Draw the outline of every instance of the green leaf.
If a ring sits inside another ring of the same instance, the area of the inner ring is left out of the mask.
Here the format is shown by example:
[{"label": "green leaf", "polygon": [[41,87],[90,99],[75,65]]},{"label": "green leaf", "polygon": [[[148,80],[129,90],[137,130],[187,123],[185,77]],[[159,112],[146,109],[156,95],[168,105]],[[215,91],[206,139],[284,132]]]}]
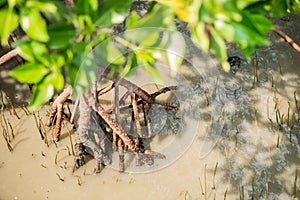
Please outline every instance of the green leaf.
[{"label": "green leaf", "polygon": [[27,0],[26,3],[26,7],[31,8],[37,9],[43,12],[56,13],[58,9],[56,5],[53,2],[49,1],[43,1],[31,0]]},{"label": "green leaf", "polygon": [[166,60],[172,72],[177,72],[182,62],[185,55],[186,50],[186,46],[184,38],[180,32],[174,31],[165,31],[164,34],[164,39],[162,40],[166,40],[166,42],[162,42],[160,46],[161,49],[165,50],[166,58]]},{"label": "green leaf", "polygon": [[54,89],[53,82],[54,82],[53,77],[48,75],[33,87],[33,93],[31,98],[31,102],[30,109],[33,110],[37,109],[39,107],[48,101],[52,97],[54,93]]},{"label": "green leaf", "polygon": [[240,1],[236,1],[237,5],[237,6],[239,9],[240,10],[246,9],[245,8],[257,3],[258,2],[260,2],[260,0],[238,0]]},{"label": "green leaf", "polygon": [[294,13],[295,14],[300,15],[300,1],[298,0],[290,0],[288,4],[288,12]]},{"label": "green leaf", "polygon": [[45,21],[42,17],[38,9],[31,8],[31,9],[25,7],[21,9],[21,23],[20,21],[21,26],[24,31],[31,39],[36,40],[42,42],[46,42],[49,40],[49,36],[47,32],[46,22]]},{"label": "green leaf", "polygon": [[22,41],[17,41],[15,44],[15,46],[18,50],[21,57],[30,62],[34,62],[35,60],[35,58],[33,50],[31,47],[31,42],[27,40],[20,40]]},{"label": "green leaf", "polygon": [[145,28],[141,28],[126,30],[124,33],[124,37],[132,43],[136,45],[136,46],[147,47],[153,47],[158,45],[160,32],[164,30],[160,28],[146,27]]},{"label": "green leaf", "polygon": [[125,62],[125,58],[119,48],[117,48],[113,41],[111,39],[107,39],[95,47],[94,50],[96,57],[100,62],[104,64],[102,65],[106,67],[111,64],[117,65],[121,65]]},{"label": "green leaf", "polygon": [[155,58],[154,60],[153,56],[146,52],[139,52],[135,55],[137,56],[137,61],[139,65],[140,66],[141,66],[154,82],[158,83],[162,83],[163,81],[161,76],[158,70],[155,66],[154,64],[155,62]]},{"label": "green leaf", "polygon": [[39,62],[45,65],[49,65],[48,54],[48,50],[45,44],[37,42],[38,41],[33,41],[23,40],[25,41],[20,41],[16,42],[15,46],[19,51],[21,53],[19,53],[24,59],[33,63],[34,62]]},{"label": "green leaf", "polygon": [[272,5],[271,14],[275,16],[282,16],[287,13],[287,7],[286,0],[272,0]]},{"label": "green leaf", "polygon": [[4,9],[0,10],[0,19],[2,19],[1,25],[0,28],[0,33],[1,43],[4,47],[6,45],[10,34],[18,27],[18,15],[11,9]]},{"label": "green leaf", "polygon": [[[66,80],[70,85],[74,86],[76,82],[76,78],[79,71],[80,65],[79,65],[76,63],[72,63],[70,64],[65,68],[66,70]],[[74,60],[78,58],[74,57]]]},{"label": "green leaf", "polygon": [[127,64],[126,65],[122,71],[121,70],[120,77],[124,77],[129,76],[133,74],[137,68],[138,64],[137,62],[136,55],[134,52],[131,52],[129,55]]},{"label": "green leaf", "polygon": [[174,19],[174,15],[171,9],[168,7],[162,5],[156,4],[151,12],[147,14],[136,23],[133,23],[127,24],[127,30],[131,29],[148,27],[169,28],[175,28],[173,20]]},{"label": "green leaf", "polygon": [[90,87],[96,80],[98,68],[98,60],[97,56],[95,56],[93,52],[90,52],[85,58],[78,70],[77,73],[76,72],[76,68],[70,69],[71,71],[68,72],[71,74],[70,72],[72,72],[74,76],[75,72],[76,74],[76,76],[73,87],[73,91],[75,96],[78,96],[84,93],[88,87]]},{"label": "green leaf", "polygon": [[154,82],[157,83],[162,84],[163,82],[163,80],[160,73],[156,67],[155,68],[154,64],[150,63],[146,63],[144,62],[142,66],[141,66]]},{"label": "green leaf", "polygon": [[210,48],[214,51],[216,55],[221,61],[222,62],[227,60],[227,55],[225,42],[224,40],[214,28],[212,26],[211,31],[211,39]]},{"label": "green leaf", "polygon": [[53,85],[55,90],[58,91],[62,90],[64,86],[64,78],[62,74],[61,70],[57,70],[59,71],[56,71],[48,75],[48,78],[52,80],[52,82],[51,82]]},{"label": "green leaf", "polygon": [[105,0],[107,1],[103,1],[100,5],[100,6],[99,10],[100,16],[98,20],[97,18],[96,25],[101,26],[111,26],[115,24],[118,24],[124,21],[132,2],[131,0],[121,0],[123,1],[117,0]]},{"label": "green leaf", "polygon": [[248,14],[247,16],[251,21],[253,25],[256,29],[259,32],[263,34],[265,34],[273,29],[273,25],[272,22],[263,16],[258,14]]},{"label": "green leaf", "polygon": [[6,0],[0,0],[0,6],[8,1]]},{"label": "green leaf", "polygon": [[255,3],[250,4],[244,9],[250,12],[251,13],[255,14],[259,14],[263,15],[271,9],[270,0],[266,1],[259,1]]},{"label": "green leaf", "polygon": [[207,52],[209,48],[209,45],[210,41],[207,33],[205,29],[205,24],[201,22],[197,23],[194,27],[191,28],[191,36],[193,40],[196,44],[197,45],[203,50]]},{"label": "green leaf", "polygon": [[71,24],[64,24],[63,23],[59,24],[52,25],[48,28],[48,32],[50,37],[49,47],[56,48],[60,48],[69,45],[72,41],[76,34],[76,31],[73,25]]},{"label": "green leaf", "polygon": [[135,44],[148,47],[156,45],[159,39],[159,33],[165,29],[163,28],[169,28],[173,29],[175,27],[173,19],[174,19],[174,15],[169,7],[161,5],[155,5],[152,11],[144,16],[144,17],[138,20],[137,14],[134,11],[128,19],[126,25],[127,28],[123,36],[132,43]]},{"label": "green leaf", "polygon": [[[43,6],[39,8],[43,13],[43,14],[47,20],[51,21],[51,23],[72,23],[74,20],[75,14],[74,16],[74,11],[69,7],[62,3],[62,1],[51,1],[51,2],[56,8],[56,12],[52,12],[48,12],[48,9],[45,8],[49,5],[46,4],[46,7],[44,4]],[[51,5],[52,9],[50,10],[53,11],[54,9],[55,8]]]},{"label": "green leaf", "polygon": [[76,3],[76,11],[77,15],[85,15],[90,16],[93,20],[96,16],[96,12],[98,8],[98,0],[78,0],[74,3]]},{"label": "green leaf", "polygon": [[12,77],[21,82],[26,83],[34,84],[39,82],[49,71],[44,65],[33,63],[27,63],[25,64],[20,66],[12,70],[10,73]]}]

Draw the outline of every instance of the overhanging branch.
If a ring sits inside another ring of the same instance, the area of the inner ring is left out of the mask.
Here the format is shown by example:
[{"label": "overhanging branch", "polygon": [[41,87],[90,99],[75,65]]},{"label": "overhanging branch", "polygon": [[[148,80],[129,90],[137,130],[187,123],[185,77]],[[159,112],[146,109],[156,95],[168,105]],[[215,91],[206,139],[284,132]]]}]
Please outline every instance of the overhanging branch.
[{"label": "overhanging branch", "polygon": [[284,42],[286,42],[291,46],[299,53],[300,53],[300,46],[296,43],[287,35],[280,30],[276,28],[272,30],[274,31],[272,32],[274,32],[278,35],[286,41]]}]

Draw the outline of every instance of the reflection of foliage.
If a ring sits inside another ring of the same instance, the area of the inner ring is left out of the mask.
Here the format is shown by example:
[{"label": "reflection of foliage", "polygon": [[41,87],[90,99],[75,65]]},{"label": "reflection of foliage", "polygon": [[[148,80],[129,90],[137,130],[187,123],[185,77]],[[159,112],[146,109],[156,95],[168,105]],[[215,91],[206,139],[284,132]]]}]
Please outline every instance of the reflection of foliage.
[{"label": "reflection of foliage", "polygon": [[[185,42],[177,33],[170,31],[163,35],[164,29],[176,30],[175,18],[188,23],[187,27],[196,44],[204,50],[214,52],[222,63],[225,70],[229,70],[227,60],[225,41],[233,41],[239,46],[248,59],[251,55],[252,51],[262,45],[269,44],[265,34],[273,28],[271,20],[263,16],[267,13],[271,17],[285,14],[287,12],[300,13],[299,1],[295,0],[283,1],[270,0],[266,1],[251,0],[225,1],[212,0],[194,1],[177,0],[137,1],[126,0],[122,1],[114,0],[105,1],[87,0],[65,1],[72,4],[66,5],[59,1],[46,0],[42,1],[1,0],[0,18],[5,19],[0,27],[0,36],[2,45],[6,44],[11,33],[18,28],[23,30],[27,36],[15,44],[20,54],[27,62],[12,72],[12,76],[20,81],[34,84],[32,106],[36,107],[42,104],[52,96],[55,90],[60,91],[63,87],[65,81],[72,85],[75,83],[80,65],[88,51],[104,41],[112,41],[111,36],[121,31],[127,30],[124,34],[113,37],[114,42],[106,42],[102,45],[100,50],[104,63],[108,62],[113,70],[124,75],[129,73],[139,65],[154,78],[158,77],[158,71],[154,65],[157,58],[161,59],[168,63],[172,69],[177,69],[182,60],[171,56],[172,52],[181,55],[185,54]],[[131,53],[127,53],[118,46],[122,45],[126,49],[130,49]],[[158,51],[157,48],[167,50],[166,52]],[[149,26],[153,30],[144,30]],[[172,45],[179,42],[181,45]]]}]

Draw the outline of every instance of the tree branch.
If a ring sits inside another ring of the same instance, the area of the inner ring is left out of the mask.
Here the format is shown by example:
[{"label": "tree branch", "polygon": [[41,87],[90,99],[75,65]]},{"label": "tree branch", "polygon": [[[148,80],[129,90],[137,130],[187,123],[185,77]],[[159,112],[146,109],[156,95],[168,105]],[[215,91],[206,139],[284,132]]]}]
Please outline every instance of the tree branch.
[{"label": "tree branch", "polygon": [[17,49],[14,49],[12,50],[0,57],[0,65],[1,65],[9,60],[14,57],[19,55],[19,53]]},{"label": "tree branch", "polygon": [[280,30],[275,28],[274,30],[273,28],[273,32],[274,32],[279,35],[279,36],[285,40],[285,42],[286,42],[291,46],[299,53],[300,53],[300,46],[296,43],[287,35]]}]

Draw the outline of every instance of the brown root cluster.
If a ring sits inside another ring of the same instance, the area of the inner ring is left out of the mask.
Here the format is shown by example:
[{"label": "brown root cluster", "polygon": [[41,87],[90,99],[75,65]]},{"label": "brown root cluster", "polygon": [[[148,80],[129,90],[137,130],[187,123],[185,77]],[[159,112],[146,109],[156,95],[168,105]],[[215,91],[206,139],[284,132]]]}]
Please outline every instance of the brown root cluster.
[{"label": "brown root cluster", "polygon": [[[151,132],[150,123],[148,115],[149,109],[152,104],[156,104],[164,109],[176,111],[177,108],[163,103],[159,103],[155,98],[162,94],[177,89],[176,86],[165,87],[151,94],[128,80],[115,76],[109,78],[113,83],[109,86],[96,91],[97,96],[90,95],[86,95],[90,106],[101,118],[111,130],[111,142],[113,150],[118,151],[119,157],[119,171],[123,173],[125,169],[124,162],[124,152],[125,148],[137,154],[137,159],[144,159],[148,157],[155,157],[160,159],[164,159],[165,155],[151,150],[150,148],[145,148],[140,117],[140,113],[141,111],[144,117],[143,122],[148,128],[148,137],[151,137]],[[64,106],[72,96],[72,90],[71,86],[67,86],[63,91],[50,105],[50,118],[47,123],[48,127],[52,125],[54,129],[53,136],[54,140],[58,141],[60,136],[62,122],[64,119],[73,123],[73,117],[66,117],[63,110]],[[132,124],[134,124],[137,134],[137,138],[132,138],[121,126],[120,110],[129,109],[130,107],[132,111]],[[97,100],[104,94],[114,89],[114,104],[111,108],[105,109]],[[84,164],[81,158],[75,160],[73,171]],[[120,87],[124,87],[126,91],[124,95],[120,97]],[[129,105],[124,105],[126,100],[130,100]],[[76,100],[74,107],[75,111],[78,102]],[[97,170],[99,163],[96,162],[95,170]],[[82,155],[82,152],[77,152],[78,155]],[[75,144],[75,152],[78,144]],[[138,109],[140,105],[142,109]],[[99,124],[100,128],[101,124]]]}]

